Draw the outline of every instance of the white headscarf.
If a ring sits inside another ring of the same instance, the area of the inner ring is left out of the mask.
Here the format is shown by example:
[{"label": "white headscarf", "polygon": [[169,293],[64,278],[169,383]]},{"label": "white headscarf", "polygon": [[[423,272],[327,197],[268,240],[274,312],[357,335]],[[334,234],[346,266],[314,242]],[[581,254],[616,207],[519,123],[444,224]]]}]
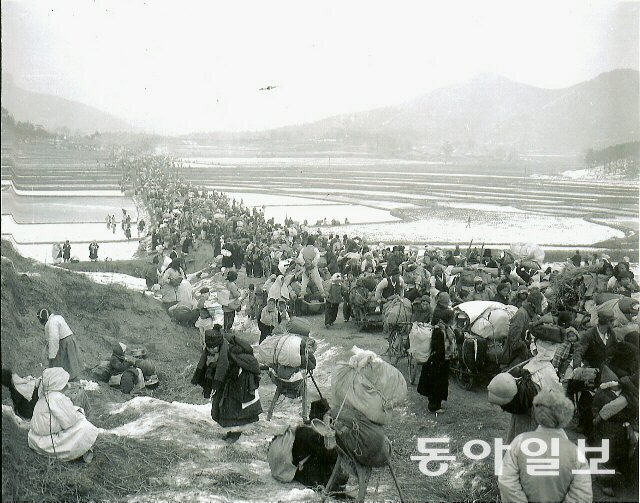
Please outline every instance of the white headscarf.
[{"label": "white headscarf", "polygon": [[45,393],[56,391],[62,391],[69,382],[70,375],[67,371],[60,367],[52,367],[44,370],[42,374],[42,379],[39,388],[39,396],[44,396]]}]

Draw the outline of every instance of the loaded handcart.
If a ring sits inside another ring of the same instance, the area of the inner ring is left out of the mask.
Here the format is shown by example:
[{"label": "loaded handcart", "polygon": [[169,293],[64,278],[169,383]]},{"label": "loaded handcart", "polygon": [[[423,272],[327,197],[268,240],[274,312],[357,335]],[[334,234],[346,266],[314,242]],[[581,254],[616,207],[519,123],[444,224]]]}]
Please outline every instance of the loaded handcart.
[{"label": "loaded handcart", "polygon": [[451,362],[450,368],[460,386],[464,389],[469,390],[479,381],[489,380],[502,370],[500,360],[509,329],[510,321],[518,309],[514,306],[501,304],[497,302],[481,301],[471,301],[459,305],[454,308],[457,329],[462,332],[463,336],[458,342],[458,354],[456,359]]}]

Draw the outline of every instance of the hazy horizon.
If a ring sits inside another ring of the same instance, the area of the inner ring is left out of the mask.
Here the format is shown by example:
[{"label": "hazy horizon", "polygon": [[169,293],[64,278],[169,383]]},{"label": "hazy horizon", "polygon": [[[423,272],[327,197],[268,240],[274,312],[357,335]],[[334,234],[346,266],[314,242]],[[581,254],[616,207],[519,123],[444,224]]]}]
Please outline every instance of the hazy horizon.
[{"label": "hazy horizon", "polygon": [[[330,116],[400,104],[440,87],[459,84],[482,74],[493,74],[528,85],[549,89],[569,87],[615,69],[638,69],[638,2],[541,2],[534,6],[510,2],[456,2],[444,4],[401,2],[393,7],[377,2],[302,4],[294,2],[261,3],[240,2],[229,5],[187,1],[172,9],[170,3],[112,2],[2,2],[2,46],[3,72],[11,75],[16,85],[30,91],[55,95],[100,109],[149,132],[172,135],[206,131],[255,131],[315,121]],[[260,91],[266,85],[277,88]]]}]

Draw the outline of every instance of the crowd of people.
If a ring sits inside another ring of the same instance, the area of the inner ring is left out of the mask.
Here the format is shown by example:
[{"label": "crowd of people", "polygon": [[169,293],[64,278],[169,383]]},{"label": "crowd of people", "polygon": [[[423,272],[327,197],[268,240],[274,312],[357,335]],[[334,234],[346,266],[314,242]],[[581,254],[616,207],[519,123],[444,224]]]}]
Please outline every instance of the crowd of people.
[{"label": "crowd of people", "polygon": [[[592,446],[608,440],[611,451],[606,466],[628,471],[630,452],[637,458],[638,416],[638,302],[632,297],[639,289],[627,257],[614,265],[606,254],[584,259],[578,251],[565,264],[543,268],[531,257],[469,245],[466,249],[373,244],[355,236],[326,234],[289,219],[282,225],[222,193],[192,186],[178,176],[175,161],[164,156],[123,157],[117,161],[123,172],[123,187],[131,186],[145,208],[153,262],[146,277],[149,289],[158,284],[163,301],[174,320],[199,329],[203,353],[192,381],[216,398],[214,419],[225,427],[256,421],[261,410],[256,394],[261,373],[250,347],[233,333],[235,315],[243,307],[259,327],[261,344],[278,328],[300,314],[303,304],[324,303],[324,326],[329,330],[337,323],[341,304],[344,323],[360,319],[395,299],[405,299],[412,304],[411,320],[433,326],[431,357],[423,364],[418,392],[428,397],[427,410],[440,414],[448,397],[449,364],[458,356],[464,334],[456,323],[456,306],[472,301],[490,301],[515,307],[500,358],[502,370],[489,386],[489,400],[513,415],[508,436],[512,449],[505,457],[505,471],[499,480],[504,501],[537,500],[562,501],[561,492],[575,494],[578,502],[592,497],[584,479],[571,476],[570,469],[579,466],[573,444],[563,434],[577,406],[578,429]],[[563,478],[547,493],[522,475],[523,442],[535,433],[562,439]],[[203,241],[212,244],[211,266],[224,274],[226,288],[215,295],[206,288],[195,291],[187,276],[185,257]],[[76,374],[75,347],[70,329],[45,309],[38,315],[48,332],[50,358],[72,378]],[[576,302],[568,303],[562,276],[573,270],[594,276],[597,288],[583,287]],[[238,273],[242,268],[252,284],[248,291],[237,287]],[[560,339],[550,340],[536,329],[542,326],[556,328]],[[621,304],[601,310],[600,293]],[[612,494],[610,478],[602,477],[603,492]],[[242,381],[227,379],[229,367]],[[623,299],[630,299],[624,312]]]}]

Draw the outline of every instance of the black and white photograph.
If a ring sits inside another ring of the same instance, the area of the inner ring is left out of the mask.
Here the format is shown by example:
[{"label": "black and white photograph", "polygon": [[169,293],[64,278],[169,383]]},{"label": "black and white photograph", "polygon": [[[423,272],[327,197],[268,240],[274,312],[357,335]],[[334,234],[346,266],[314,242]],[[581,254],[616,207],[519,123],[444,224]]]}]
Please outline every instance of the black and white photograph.
[{"label": "black and white photograph", "polygon": [[213,502],[218,503],[431,502],[639,502],[638,442],[640,345],[639,229],[640,219],[640,1],[574,0],[335,1],[1,0],[1,228],[2,502]]}]

